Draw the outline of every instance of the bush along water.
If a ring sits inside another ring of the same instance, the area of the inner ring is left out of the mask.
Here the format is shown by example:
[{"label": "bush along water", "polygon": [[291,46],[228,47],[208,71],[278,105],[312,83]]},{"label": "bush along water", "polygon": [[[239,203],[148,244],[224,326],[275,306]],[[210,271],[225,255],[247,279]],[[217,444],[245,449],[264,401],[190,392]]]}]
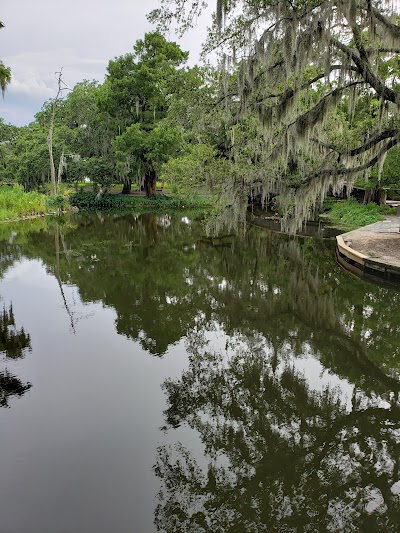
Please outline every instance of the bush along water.
[{"label": "bush along water", "polygon": [[14,220],[29,217],[44,215],[50,213],[57,213],[70,209],[68,200],[62,196],[47,196],[36,191],[29,192],[25,192],[22,186],[17,185],[13,186],[0,186],[0,221]]},{"label": "bush along water", "polygon": [[149,198],[145,197],[134,197],[117,194],[107,194],[100,198],[96,198],[97,194],[88,192],[78,192],[70,196],[69,200],[71,205],[80,209],[95,210],[136,210],[145,209],[154,210],[198,208],[210,207],[212,203],[209,198],[199,196],[187,197],[173,197],[161,195]]},{"label": "bush along water", "polygon": [[396,211],[392,208],[387,206],[380,206],[374,203],[362,204],[353,198],[343,200],[326,202],[326,206],[329,210],[321,216],[323,220],[336,227],[346,230],[352,230],[385,219],[385,215],[394,215]]}]

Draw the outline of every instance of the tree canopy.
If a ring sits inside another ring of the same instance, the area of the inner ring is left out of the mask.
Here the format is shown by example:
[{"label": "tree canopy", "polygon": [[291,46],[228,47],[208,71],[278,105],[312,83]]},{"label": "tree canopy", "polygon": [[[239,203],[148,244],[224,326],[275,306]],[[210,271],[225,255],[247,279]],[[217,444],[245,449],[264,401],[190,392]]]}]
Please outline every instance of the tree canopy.
[{"label": "tree canopy", "polygon": [[[271,193],[280,194],[286,203],[284,222],[286,229],[297,230],[330,191],[339,191],[345,184],[350,187],[358,176],[367,176],[374,165],[383,163],[386,153],[400,141],[398,104],[399,100],[398,55],[400,48],[400,32],[395,3],[389,1],[357,0],[236,0],[230,1],[218,0],[212,29],[209,33],[206,49],[218,51],[225,74],[223,85],[224,93],[221,103],[226,111],[226,131],[232,170],[224,188],[230,219],[233,205],[237,218],[244,219],[248,196],[260,195],[265,203]],[[173,2],[161,0],[161,8],[152,13],[150,18],[165,26],[173,17],[186,28],[202,10],[204,3],[179,0]],[[370,122],[362,127],[354,118],[355,105],[361,98],[368,113],[375,106]]]},{"label": "tree canopy", "polygon": [[[3,97],[6,90],[7,86],[11,81],[11,71],[9,67],[5,66],[3,62],[0,59],[0,89],[2,93]],[[4,25],[0,20],[0,28],[1,30],[4,26]]]},{"label": "tree canopy", "polygon": [[178,145],[176,135],[166,128],[160,130],[160,123],[166,116],[171,95],[179,90],[181,77],[185,72],[180,68],[188,58],[188,53],[181,50],[177,44],[166,40],[159,32],[145,34],[144,39],[136,42],[133,52],[109,61],[108,72],[99,103],[101,110],[110,118],[119,134],[114,141],[113,148],[118,172],[125,185],[125,192],[130,192],[131,183],[135,179],[145,190],[148,195],[155,195],[158,166]]}]

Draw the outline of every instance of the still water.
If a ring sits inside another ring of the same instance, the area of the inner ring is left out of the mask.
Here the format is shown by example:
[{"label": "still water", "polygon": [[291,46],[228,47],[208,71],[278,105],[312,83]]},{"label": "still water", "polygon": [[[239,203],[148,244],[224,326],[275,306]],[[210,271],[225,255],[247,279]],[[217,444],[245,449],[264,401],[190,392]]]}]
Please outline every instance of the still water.
[{"label": "still water", "polygon": [[400,293],[355,279],[335,265],[333,243],[309,239],[292,239],[252,227],[240,238],[229,235],[206,238],[199,215],[188,213],[171,216],[150,214],[134,216],[79,215],[63,219],[41,219],[0,228],[0,533],[45,533],[250,532],[400,531]]}]

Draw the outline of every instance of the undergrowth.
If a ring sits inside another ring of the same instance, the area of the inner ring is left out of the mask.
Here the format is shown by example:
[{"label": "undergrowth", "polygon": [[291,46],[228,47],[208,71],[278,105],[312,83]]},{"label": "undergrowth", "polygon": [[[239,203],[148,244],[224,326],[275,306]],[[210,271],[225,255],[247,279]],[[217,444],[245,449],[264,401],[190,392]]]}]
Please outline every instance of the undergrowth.
[{"label": "undergrowth", "polygon": [[212,202],[207,198],[199,196],[185,197],[184,198],[159,195],[152,198],[105,194],[102,198],[96,200],[96,194],[88,192],[79,192],[70,196],[69,200],[71,205],[80,209],[95,210],[134,210],[147,209],[151,210],[166,209],[179,209],[202,208],[210,206]]},{"label": "undergrowth", "polygon": [[395,215],[395,210],[388,206],[380,206],[374,203],[362,204],[353,198],[346,199],[348,200],[330,201],[325,205],[330,209],[320,217],[324,219],[323,220],[336,227],[349,230],[354,229],[383,220],[385,219],[385,215]]},{"label": "undergrowth", "polygon": [[0,186],[0,221],[17,219],[25,217],[43,215],[50,212],[58,212],[69,208],[68,201],[62,196],[56,196],[50,197],[36,191],[29,192],[25,192],[22,186],[14,185],[16,186]]}]

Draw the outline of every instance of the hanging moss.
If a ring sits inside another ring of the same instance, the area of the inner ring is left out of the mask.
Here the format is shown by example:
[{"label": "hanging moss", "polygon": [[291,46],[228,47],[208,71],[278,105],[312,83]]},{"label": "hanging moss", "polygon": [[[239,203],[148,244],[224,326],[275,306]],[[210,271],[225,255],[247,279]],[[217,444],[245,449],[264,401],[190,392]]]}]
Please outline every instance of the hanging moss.
[{"label": "hanging moss", "polygon": [[[367,176],[372,165],[381,165],[388,150],[400,141],[400,135],[396,125],[399,117],[400,93],[393,76],[382,76],[380,65],[400,53],[400,27],[396,18],[398,3],[391,0],[282,0],[261,2],[257,0],[217,0],[214,24],[206,46],[220,53],[224,97],[221,102],[225,124],[226,139],[224,157],[229,158],[231,169],[221,190],[221,217],[230,227],[243,225],[249,196],[259,195],[265,205],[271,193],[286,197],[287,208],[282,223],[284,229],[292,232],[298,230],[330,191],[337,192],[345,185],[349,190],[357,176]],[[364,128],[357,128],[356,117],[360,100],[373,98],[380,101],[378,113]],[[170,21],[175,5],[181,21],[184,7],[190,5],[191,16],[201,10],[202,2],[161,0],[163,17]],[[237,96],[232,99],[232,72],[237,74]],[[249,119],[259,121],[250,127]],[[390,135],[380,135],[390,130]]]}]

